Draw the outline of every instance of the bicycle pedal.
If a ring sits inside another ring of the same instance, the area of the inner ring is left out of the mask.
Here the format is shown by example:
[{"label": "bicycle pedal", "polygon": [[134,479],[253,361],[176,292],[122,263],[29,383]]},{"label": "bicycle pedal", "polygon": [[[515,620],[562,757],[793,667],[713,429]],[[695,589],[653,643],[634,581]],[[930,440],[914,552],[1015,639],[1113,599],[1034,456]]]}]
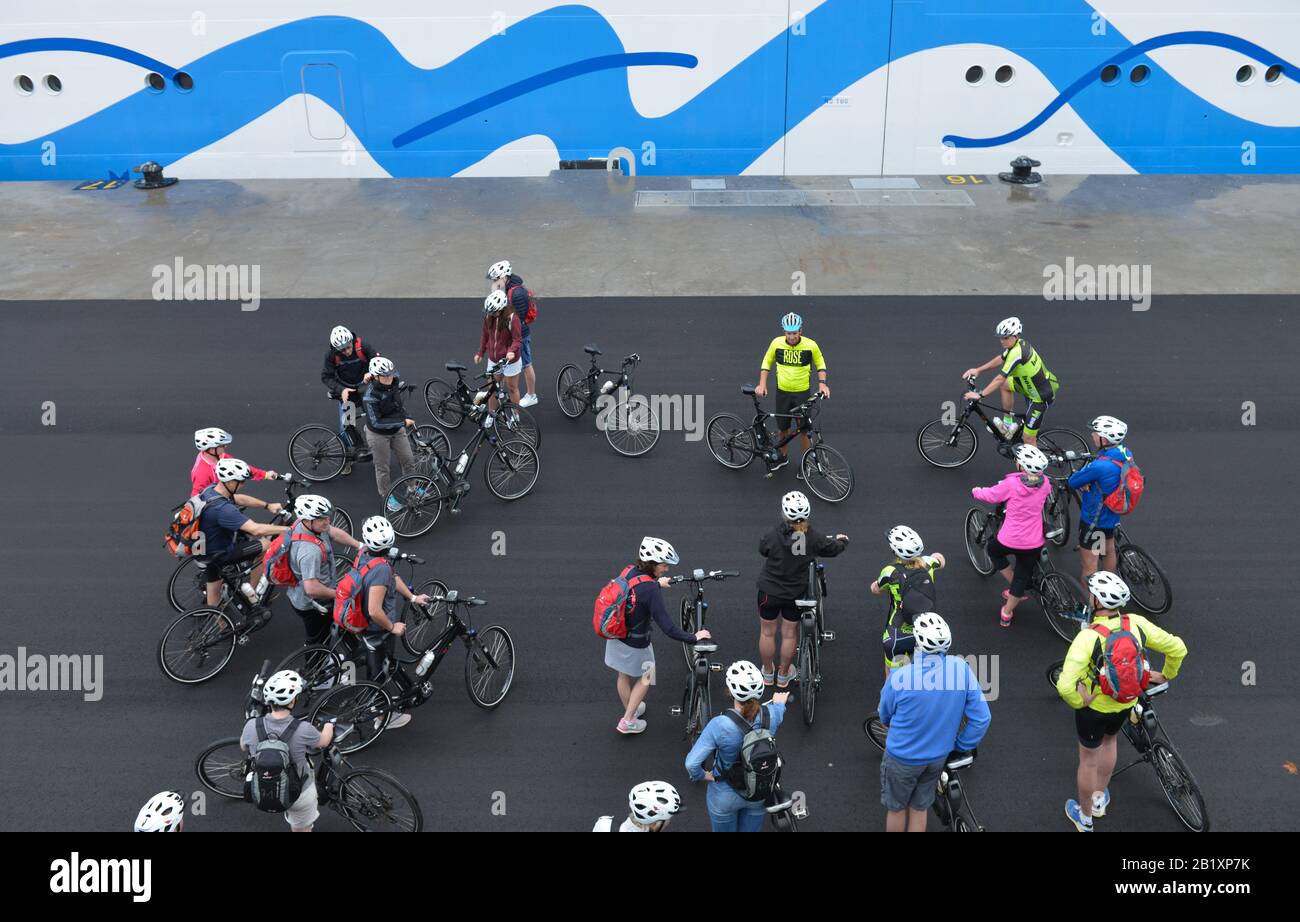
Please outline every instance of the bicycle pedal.
[{"label": "bicycle pedal", "polygon": [[712,672],[722,672],[723,668],[722,664],[718,663],[709,663],[709,670]]},{"label": "bicycle pedal", "polygon": [[674,717],[680,717],[683,713],[683,709],[679,706],[671,706],[670,709],[670,715]]},{"label": "bicycle pedal", "polygon": [[249,634],[241,634],[237,639],[237,645],[242,646],[246,645],[249,641]]},{"label": "bicycle pedal", "polygon": [[800,804],[792,807],[790,811],[795,818],[801,820],[806,819],[809,814],[806,806]]},{"label": "bicycle pedal", "polygon": [[821,641],[825,643],[835,642],[836,636],[835,631],[823,631],[821,635]]}]

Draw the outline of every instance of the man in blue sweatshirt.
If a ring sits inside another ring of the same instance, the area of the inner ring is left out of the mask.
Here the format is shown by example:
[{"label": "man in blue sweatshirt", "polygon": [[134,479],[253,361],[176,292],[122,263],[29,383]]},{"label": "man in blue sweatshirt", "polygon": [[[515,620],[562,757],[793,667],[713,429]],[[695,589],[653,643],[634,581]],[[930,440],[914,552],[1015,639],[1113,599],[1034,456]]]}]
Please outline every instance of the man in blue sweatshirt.
[{"label": "man in blue sweatshirt", "polygon": [[914,662],[891,672],[881,691],[879,718],[889,731],[881,767],[882,803],[887,811],[887,832],[925,832],[929,808],[936,797],[936,784],[951,752],[973,750],[984,736],[992,717],[975,674],[964,660],[946,655],[951,643],[951,631],[942,617],[930,611],[913,618]]},{"label": "man in blue sweatshirt", "polygon": [[1129,428],[1119,419],[1103,415],[1094,419],[1091,425],[1091,437],[1096,450],[1093,461],[1069,477],[1067,487],[1080,492],[1080,520],[1078,549],[1081,563],[1081,582],[1086,586],[1089,578],[1099,569],[1114,573],[1118,572],[1114,539],[1115,528],[1120,524],[1120,516],[1105,505],[1104,499],[1119,487],[1124,463],[1134,458],[1124,443]]}]

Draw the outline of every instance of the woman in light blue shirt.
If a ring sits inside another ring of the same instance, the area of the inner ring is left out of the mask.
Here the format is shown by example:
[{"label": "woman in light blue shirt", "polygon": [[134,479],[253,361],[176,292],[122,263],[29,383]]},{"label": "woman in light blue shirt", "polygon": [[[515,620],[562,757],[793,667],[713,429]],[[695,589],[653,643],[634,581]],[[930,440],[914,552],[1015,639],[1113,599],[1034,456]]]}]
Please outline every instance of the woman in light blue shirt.
[{"label": "woman in light blue shirt", "polygon": [[[769,705],[759,705],[765,686],[759,668],[749,661],[737,661],[726,671],[726,684],[733,698],[733,708],[709,721],[684,761],[691,781],[710,781],[706,799],[713,832],[761,832],[766,814],[766,802],[747,800],[726,780],[730,769],[739,757],[741,744],[746,731],[741,726],[755,726],[762,715],[763,727],[775,736],[783,719],[788,692],[774,694]],[[711,755],[715,757],[712,771],[705,771],[704,765]]]}]

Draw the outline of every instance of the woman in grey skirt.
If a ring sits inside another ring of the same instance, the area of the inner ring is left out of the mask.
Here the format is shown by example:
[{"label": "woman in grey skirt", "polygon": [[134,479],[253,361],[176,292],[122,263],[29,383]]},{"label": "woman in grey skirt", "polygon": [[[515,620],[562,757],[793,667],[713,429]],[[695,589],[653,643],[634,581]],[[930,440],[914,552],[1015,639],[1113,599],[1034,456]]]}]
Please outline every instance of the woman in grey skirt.
[{"label": "woman in grey skirt", "polygon": [[712,635],[705,629],[693,635],[682,631],[672,620],[664,603],[662,590],[670,585],[666,575],[670,566],[679,563],[679,557],[669,543],[661,539],[646,536],[641,543],[637,562],[625,568],[621,573],[631,586],[632,594],[627,611],[627,636],[622,639],[607,639],[604,664],[617,672],[617,688],[624,712],[617,726],[618,733],[635,734],[645,731],[646,721],[640,717],[645,711],[644,699],[654,679],[654,652],[649,636],[651,618],[672,639],[687,643],[708,639]]}]

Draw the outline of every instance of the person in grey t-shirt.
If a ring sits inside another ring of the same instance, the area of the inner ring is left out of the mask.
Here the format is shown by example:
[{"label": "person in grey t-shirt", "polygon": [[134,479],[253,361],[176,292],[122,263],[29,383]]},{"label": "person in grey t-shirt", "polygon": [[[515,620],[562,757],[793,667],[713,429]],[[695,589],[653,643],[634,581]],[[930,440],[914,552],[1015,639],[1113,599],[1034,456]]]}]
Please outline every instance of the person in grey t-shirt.
[{"label": "person in grey t-shirt", "polygon": [[332,622],[332,605],[334,597],[333,550],[334,542],[358,550],[361,543],[346,532],[330,524],[333,507],[329,500],[320,495],[304,494],[295,500],[295,512],[299,520],[292,529],[288,554],[290,567],[299,583],[286,592],[290,603],[303,621],[307,645],[327,643]]},{"label": "person in grey t-shirt", "polygon": [[[310,832],[319,815],[318,798],[313,771],[307,759],[308,750],[324,749],[330,746],[334,737],[334,725],[333,720],[320,731],[304,720],[297,725],[292,739],[288,741],[290,756],[303,784],[299,797],[286,813],[285,817],[293,832]],[[262,702],[270,707],[270,712],[262,718],[264,730],[268,738],[278,739],[294,719],[292,709],[305,684],[299,674],[288,669],[274,674],[262,685]],[[246,722],[240,737],[240,748],[249,756],[259,741],[257,730],[257,717]]]}]

